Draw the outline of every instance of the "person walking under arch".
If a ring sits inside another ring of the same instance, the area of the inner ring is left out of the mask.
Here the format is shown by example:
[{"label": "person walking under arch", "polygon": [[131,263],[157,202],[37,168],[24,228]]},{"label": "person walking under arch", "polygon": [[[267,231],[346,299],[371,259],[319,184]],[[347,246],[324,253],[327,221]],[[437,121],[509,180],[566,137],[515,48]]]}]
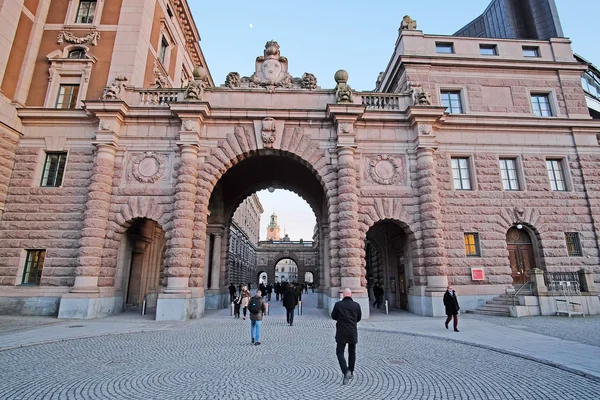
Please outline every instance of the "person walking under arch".
[{"label": "person walking under arch", "polygon": [[229,287],[228,286],[230,297],[230,302],[233,302],[235,297],[236,292],[236,288],[234,284],[232,282]]},{"label": "person walking under arch", "polygon": [[261,326],[264,313],[266,313],[266,306],[260,290],[257,290],[255,296],[249,299],[248,309],[250,312],[251,328],[250,326],[251,342],[255,345],[259,345],[261,344],[260,340]]},{"label": "person walking under arch", "polygon": [[295,308],[298,303],[298,299],[296,290],[294,289],[292,285],[289,285],[282,296],[283,305],[286,309],[286,320],[289,325],[293,327],[294,312]]},{"label": "person walking under arch", "polygon": [[[358,339],[357,323],[360,322],[362,315],[360,305],[352,299],[352,291],[347,287],[343,292],[343,299],[336,303],[331,314],[332,319],[336,320],[336,334],[335,338],[337,343],[336,353],[341,370],[344,376],[343,381],[344,386],[353,378],[354,374],[356,355],[356,346]],[[346,362],[344,353],[346,345],[348,345],[348,365]]]},{"label": "person walking under arch", "polygon": [[458,313],[460,309],[456,294],[451,285],[449,285],[443,297],[443,301],[446,311],[447,318],[444,324],[447,330],[449,322],[453,319],[453,326],[455,332],[459,332],[458,328]]},{"label": "person walking under arch", "polygon": [[243,309],[243,317],[244,321],[246,319],[247,309],[250,297],[251,297],[251,293],[250,292],[246,286],[243,286],[241,292],[240,297],[241,295],[241,306]]}]

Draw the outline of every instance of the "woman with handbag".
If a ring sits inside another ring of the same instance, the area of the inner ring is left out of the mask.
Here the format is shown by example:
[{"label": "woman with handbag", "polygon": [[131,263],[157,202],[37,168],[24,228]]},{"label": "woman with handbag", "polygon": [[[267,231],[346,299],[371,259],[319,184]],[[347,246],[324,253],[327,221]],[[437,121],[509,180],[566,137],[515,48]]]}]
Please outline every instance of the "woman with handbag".
[{"label": "woman with handbag", "polygon": [[249,301],[251,294],[247,287],[248,286],[243,286],[241,292],[241,306],[243,309],[243,317],[244,321],[246,319],[247,309]]}]

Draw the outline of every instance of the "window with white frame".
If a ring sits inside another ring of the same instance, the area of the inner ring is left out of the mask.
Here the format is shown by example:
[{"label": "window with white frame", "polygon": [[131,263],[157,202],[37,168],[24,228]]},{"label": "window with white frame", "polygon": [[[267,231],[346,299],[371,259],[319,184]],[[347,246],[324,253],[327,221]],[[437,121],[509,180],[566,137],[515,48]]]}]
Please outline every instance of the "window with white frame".
[{"label": "window with white frame", "polygon": [[64,174],[66,164],[67,154],[66,152],[48,152],[45,159],[40,186],[45,187],[57,187],[61,186]]},{"label": "window with white frame", "polygon": [[442,105],[446,107],[446,112],[452,114],[463,114],[463,108],[460,90],[441,90],[441,101]]},{"label": "window with white frame", "polygon": [[531,101],[533,112],[536,115],[540,117],[546,117],[553,116],[553,114],[550,102],[550,95],[547,93],[531,93]]},{"label": "window with white frame", "polygon": [[469,159],[465,157],[453,157],[451,160],[452,171],[454,187],[457,190],[472,190],[469,163]]},{"label": "window with white frame", "polygon": [[94,21],[94,17],[96,12],[97,0],[86,0],[88,1],[80,0],[77,10],[75,23],[84,24],[92,24]]},{"label": "window with white frame", "polygon": [[564,168],[562,159],[547,159],[546,162],[551,188],[554,191],[567,191]]},{"label": "window with white frame", "polygon": [[56,108],[67,109],[73,109],[77,107],[77,103],[80,85],[78,84],[60,84],[57,98],[56,103]]},{"label": "window with white frame", "polygon": [[161,41],[160,49],[159,54],[159,58],[162,64],[164,65],[166,60],[167,52],[168,54],[169,43],[165,37],[163,37]]},{"label": "window with white frame", "polygon": [[571,257],[582,257],[583,253],[580,238],[579,232],[565,232],[565,238],[568,254]]},{"label": "window with white frame", "polygon": [[500,158],[500,165],[501,177],[504,190],[511,191],[516,191],[520,190],[520,187],[517,170],[517,160],[513,158]]},{"label": "window with white frame", "polygon": [[40,284],[45,256],[45,250],[27,250],[26,258],[23,273],[21,284],[39,285]]}]

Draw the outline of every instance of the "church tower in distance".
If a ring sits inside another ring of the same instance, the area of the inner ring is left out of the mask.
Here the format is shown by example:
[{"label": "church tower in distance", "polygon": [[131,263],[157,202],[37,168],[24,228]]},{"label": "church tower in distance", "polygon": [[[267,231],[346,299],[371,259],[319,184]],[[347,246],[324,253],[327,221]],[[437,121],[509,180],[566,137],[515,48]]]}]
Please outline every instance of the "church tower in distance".
[{"label": "church tower in distance", "polygon": [[267,240],[280,240],[280,228],[277,221],[277,216],[274,212],[270,218],[270,222],[268,226],[267,227]]}]

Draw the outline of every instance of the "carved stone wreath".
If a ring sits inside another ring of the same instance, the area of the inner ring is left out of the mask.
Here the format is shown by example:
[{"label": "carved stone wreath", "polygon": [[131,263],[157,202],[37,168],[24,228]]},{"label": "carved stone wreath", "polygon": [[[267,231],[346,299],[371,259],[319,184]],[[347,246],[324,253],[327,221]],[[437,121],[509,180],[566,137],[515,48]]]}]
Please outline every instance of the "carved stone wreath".
[{"label": "carved stone wreath", "polygon": [[144,152],[134,157],[133,162],[129,176],[134,178],[138,181],[144,183],[153,183],[162,178],[167,164],[167,159],[166,155],[158,154],[154,152]]},{"label": "carved stone wreath", "polygon": [[369,175],[374,182],[384,185],[391,185],[397,183],[401,179],[403,170],[401,162],[395,157],[388,155],[378,155],[370,159],[369,166]]}]

